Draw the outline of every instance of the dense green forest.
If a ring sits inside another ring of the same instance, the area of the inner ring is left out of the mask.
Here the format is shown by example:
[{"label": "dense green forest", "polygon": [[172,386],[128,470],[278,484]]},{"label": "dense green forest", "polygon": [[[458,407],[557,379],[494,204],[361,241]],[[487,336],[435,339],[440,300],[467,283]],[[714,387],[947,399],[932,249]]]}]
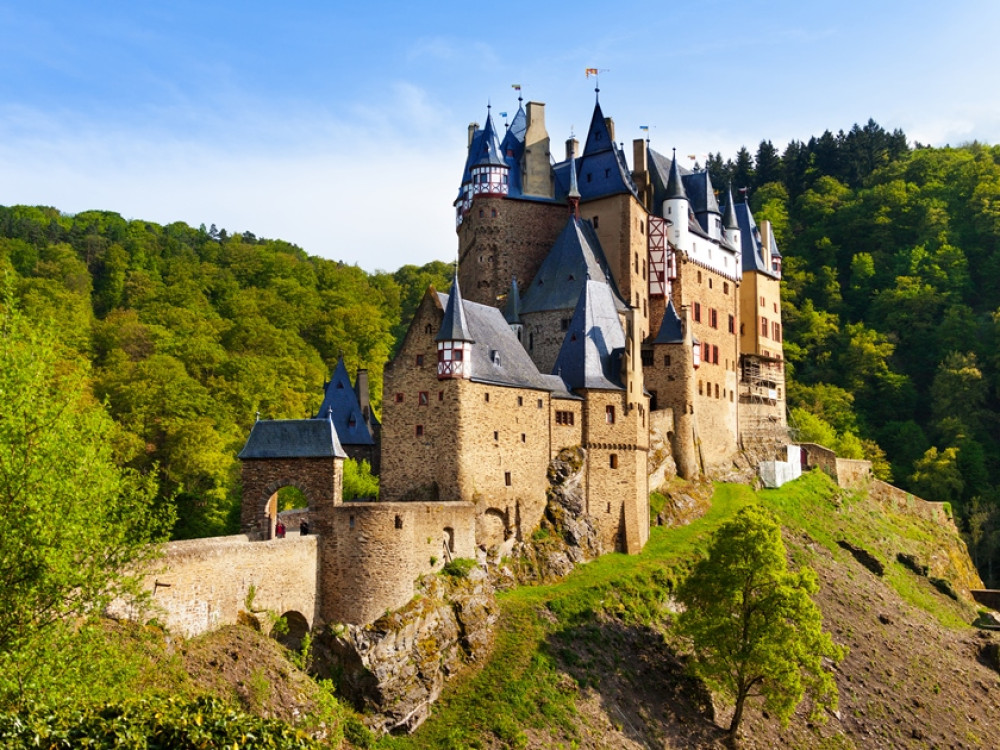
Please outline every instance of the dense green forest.
[{"label": "dense green forest", "polygon": [[[791,142],[781,154],[768,140],[727,160],[712,154],[707,163],[715,185],[746,189],[756,216],[773,222],[784,260],[784,311],[791,419],[800,436],[831,445],[843,455],[873,458],[880,474],[926,498],[951,501],[985,578],[1000,577],[1000,435],[997,423],[1000,371],[1000,218],[1000,149],[974,143],[956,148],[910,147],[902,131],[888,132],[871,120],[848,131]],[[238,453],[256,414],[269,419],[312,415],[321,400],[323,382],[341,354],[349,368],[369,367],[375,399],[381,393],[381,372],[428,283],[447,287],[450,266],[440,262],[369,274],[355,266],[317,258],[288,243],[178,223],[162,226],[97,210],[69,216],[51,207],[0,207],[0,269],[29,319],[49,319],[65,355],[85,364],[93,393],[121,428],[118,453],[132,468],[156,477],[161,502],[176,507],[175,538],[232,532],[238,500]]]},{"label": "dense green forest", "polygon": [[781,155],[769,141],[761,142],[754,157],[745,149],[726,162],[716,153],[707,163],[716,184],[748,189],[756,217],[772,220],[784,260],[783,299],[791,422],[802,434],[837,448],[841,455],[872,458],[882,476],[924,497],[952,503],[976,561],[988,583],[995,584],[1000,571],[1000,439],[997,420],[1000,391],[1000,193],[1000,148],[973,143],[954,148],[909,147],[902,131],[888,132],[871,120],[864,126],[789,144]]},{"label": "dense green forest", "polygon": [[0,207],[0,270],[29,320],[49,320],[66,358],[84,362],[95,395],[122,429],[116,448],[127,465],[156,478],[162,503],[176,506],[175,539],[234,532],[238,514],[238,453],[258,412],[262,418],[300,418],[314,414],[322,400],[324,383],[341,355],[350,371],[369,367],[376,409],[381,392],[381,371],[428,284],[448,287],[451,266],[439,262],[369,274],[357,267],[314,257],[288,243],[173,223],[165,227],[143,221],[127,221],[115,213],[94,211],[68,216],[51,207]]}]

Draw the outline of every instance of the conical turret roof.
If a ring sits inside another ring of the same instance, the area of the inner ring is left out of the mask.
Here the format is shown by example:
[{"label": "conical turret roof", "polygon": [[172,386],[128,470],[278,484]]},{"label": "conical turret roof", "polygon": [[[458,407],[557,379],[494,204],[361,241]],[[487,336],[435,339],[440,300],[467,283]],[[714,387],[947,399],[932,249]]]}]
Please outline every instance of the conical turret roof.
[{"label": "conical turret roof", "polygon": [[674,344],[683,343],[683,330],[681,321],[671,298],[668,302],[659,331],[653,342],[655,344]]},{"label": "conical turret roof", "polygon": [[331,419],[342,444],[353,445],[373,445],[373,439],[363,414],[355,391],[348,375],[343,357],[340,356],[330,381],[326,386],[323,401],[314,419]]},{"label": "conical turret roof", "polygon": [[689,199],[685,191],[676,154],[676,149],[674,149],[666,190],[665,199],[674,199],[678,198]]},{"label": "conical turret roof", "polygon": [[460,341],[475,342],[470,333],[461,295],[458,278],[456,270],[453,280],[440,330],[435,338],[436,341]]},{"label": "conical turret roof", "polygon": [[599,281],[587,281],[582,290],[555,364],[554,373],[559,374],[570,389],[590,389],[621,390],[620,361],[626,342],[611,287],[607,284]]},{"label": "conical turret roof", "polygon": [[726,203],[723,218],[723,226],[728,230],[739,229],[738,222],[736,215],[735,206],[732,191],[731,181],[727,188]]}]

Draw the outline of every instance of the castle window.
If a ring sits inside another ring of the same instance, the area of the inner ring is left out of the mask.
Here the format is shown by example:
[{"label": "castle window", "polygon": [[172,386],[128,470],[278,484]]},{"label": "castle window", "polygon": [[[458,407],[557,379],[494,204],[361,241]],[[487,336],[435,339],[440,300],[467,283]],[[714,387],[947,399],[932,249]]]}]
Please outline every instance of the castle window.
[{"label": "castle window", "polygon": [[433,328],[432,324],[428,323],[429,324],[426,324],[424,328],[425,334],[432,334],[433,332]]},{"label": "castle window", "polygon": [[415,365],[418,367],[422,367],[424,364],[424,354],[417,354],[415,357]]},{"label": "castle window", "polygon": [[765,297],[761,296],[759,300],[761,308],[766,306],[766,302]]},{"label": "castle window", "polygon": [[605,169],[605,178],[609,178],[610,176],[610,168],[606,168],[608,169]]},{"label": "castle window", "polygon": [[606,422],[609,424],[615,424],[615,407],[612,405],[606,405]]},{"label": "castle window", "polygon": [[403,520],[401,515],[396,515],[394,524],[396,529],[403,529]]},{"label": "castle window", "polygon": [[533,341],[534,337],[533,336],[533,332],[529,332],[529,350],[533,350]]},{"label": "castle window", "polygon": [[723,288],[724,294],[728,295],[729,291],[729,287],[728,282],[724,282],[724,284]]},{"label": "castle window", "polygon": [[561,425],[572,426],[574,423],[574,413],[570,411],[556,411],[555,416],[557,425]]},{"label": "castle window", "polygon": [[522,443],[526,443],[526,435],[527,434],[523,433],[521,435],[521,441]]},{"label": "castle window", "polygon": [[741,336],[745,334],[745,325],[746,324],[742,323],[740,325],[740,334]]},{"label": "castle window", "polygon": [[592,173],[587,173],[586,178],[586,180],[588,183],[592,181]]},{"label": "castle window", "polygon": [[773,305],[774,312],[777,313],[778,311],[778,306],[776,302]]},{"label": "castle window", "polygon": [[402,403],[404,399],[404,397],[403,393],[396,393],[395,396],[395,403]]},{"label": "castle window", "polygon": [[509,471],[504,473],[504,477],[505,485],[509,487],[512,486],[512,480],[511,471],[510,473]]},{"label": "castle window", "polygon": [[698,271],[697,272],[697,281],[699,284],[702,283],[702,274],[700,270]]},{"label": "castle window", "polygon": [[768,333],[768,321],[763,315],[760,319],[760,328],[761,336],[767,337]]},{"label": "castle window", "polygon": [[713,364],[719,364],[719,350],[717,345],[712,345],[712,360]]},{"label": "castle window", "polygon": [[648,316],[647,306],[647,302],[644,298],[643,303],[643,312],[644,318]]},{"label": "castle window", "polygon": [[419,392],[418,397],[418,402],[420,406],[427,406],[429,402],[429,392]]},{"label": "castle window", "polygon": [[422,437],[424,434],[424,427],[421,423],[415,426],[415,437]]},{"label": "castle window", "polygon": [[568,318],[562,318],[560,322],[560,326],[562,331],[567,331],[569,327],[570,319]]},{"label": "castle window", "polygon": [[709,312],[709,323],[712,328],[718,328],[717,309],[711,308]]},{"label": "castle window", "polygon": [[707,342],[703,344],[703,352],[702,361],[706,363],[706,364],[711,363],[711,346]]},{"label": "castle window", "polygon": [[702,381],[698,381],[698,394],[699,396],[703,395],[703,386]]},{"label": "castle window", "polygon": [[538,399],[537,402],[537,408],[539,409],[543,408],[543,401],[542,399]]},{"label": "castle window", "polygon": [[492,218],[496,218],[497,217],[497,213],[496,209],[492,209],[491,212],[491,216]]},{"label": "castle window", "polygon": [[671,364],[671,355],[664,355],[663,359],[663,363],[664,367],[669,367]]},{"label": "castle window", "polygon": [[481,209],[479,211],[479,217],[482,218],[484,217],[484,211],[485,210]]},{"label": "castle window", "polygon": [[652,366],[654,362],[654,358],[652,350],[641,350],[641,362],[644,367]]},{"label": "castle window", "polygon": [[611,512],[611,504],[609,501],[606,506],[606,513],[610,514]]},{"label": "castle window", "polygon": [[634,253],[634,269],[635,273],[639,273],[639,258],[638,253]]},{"label": "castle window", "polygon": [[710,276],[708,279],[708,285],[709,289],[712,289],[713,287],[713,280]]},{"label": "castle window", "polygon": [[772,338],[777,342],[781,342],[781,325],[776,322],[772,322]]},{"label": "castle window", "polygon": [[488,403],[490,400],[490,396],[489,392],[485,392],[487,393],[484,393],[484,401]]},{"label": "castle window", "polygon": [[718,399],[719,397],[719,385],[716,383],[714,388],[715,392],[715,398]]},{"label": "castle window", "polygon": [[730,391],[729,394],[729,399],[732,403],[734,400],[734,395],[733,391]]},{"label": "castle window", "polygon": [[438,399],[439,401],[443,401],[443,395],[444,397],[443,391],[439,391],[438,395]]},{"label": "castle window", "polygon": [[644,234],[645,230],[645,226],[643,221],[641,220],[640,219],[639,226],[640,230],[640,234]]},{"label": "castle window", "polygon": [[593,226],[596,230],[599,226],[599,217],[594,215],[593,220]]},{"label": "castle window", "polygon": [[499,437],[499,435],[498,431],[494,431],[493,433],[493,437],[494,441],[498,441]]},{"label": "castle window", "polygon": [[701,322],[701,304],[698,302],[694,302],[693,307],[693,316],[695,322]]},{"label": "castle window", "polygon": [[651,411],[655,411],[657,408],[657,390],[650,390],[650,405],[649,407]]},{"label": "castle window", "polygon": [[617,454],[610,454],[610,459],[609,464],[611,469],[618,469],[618,458]]},{"label": "castle window", "polygon": [[519,407],[522,406],[523,406],[523,398],[522,396],[518,396],[517,399],[517,403]]},{"label": "castle window", "polygon": [[349,529],[354,529],[355,525],[355,517],[351,514],[349,517]]},{"label": "castle window", "polygon": [[735,333],[735,320],[734,316],[730,314],[728,317],[728,333]]}]

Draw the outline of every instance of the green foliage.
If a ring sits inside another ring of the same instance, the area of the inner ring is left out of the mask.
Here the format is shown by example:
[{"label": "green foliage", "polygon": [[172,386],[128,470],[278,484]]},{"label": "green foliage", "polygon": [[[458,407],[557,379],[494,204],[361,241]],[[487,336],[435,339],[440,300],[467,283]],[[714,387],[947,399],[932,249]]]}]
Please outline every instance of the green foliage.
[{"label": "green foliage", "polygon": [[[29,324],[8,293],[0,313],[0,392],[3,402],[0,426],[0,507],[5,522],[0,526],[0,657],[24,652],[56,622],[101,611],[110,600],[129,591],[135,581],[123,572],[156,553],[150,543],[161,537],[171,517],[155,504],[155,484],[150,477],[120,467],[116,449],[121,435],[112,421],[91,396],[86,386],[86,365],[60,347],[46,326]],[[19,679],[26,681],[33,665],[30,660],[13,659]]]},{"label": "green foliage", "polygon": [[0,748],[44,747],[53,749],[86,747],[101,750],[172,748],[178,750],[197,750],[203,748],[240,748],[249,747],[273,750],[305,750],[321,747],[320,743],[282,721],[262,718],[245,713],[215,698],[203,697],[192,700],[173,697],[161,697],[104,704],[51,707],[31,703],[16,714],[0,714]]},{"label": "green foliage", "polygon": [[824,707],[837,707],[837,690],[831,674],[823,665],[824,657],[837,661],[845,654],[821,628],[821,613],[810,597],[818,588],[816,575],[808,566],[789,572],[780,527],[771,513],[758,505],[746,506],[716,533],[706,558],[698,564],[677,592],[686,608],[678,620],[679,631],[691,640],[695,654],[693,670],[714,690],[736,703],[729,733],[737,734],[747,697],[764,697],[764,708],[786,723],[806,692],[814,699],[814,719],[820,718]]},{"label": "green foliage", "polygon": [[363,459],[359,462],[350,458],[346,458],[343,465],[343,500],[366,499],[377,499],[379,492],[379,478],[371,473],[371,467],[368,461]]},{"label": "green foliage", "polygon": [[476,561],[468,558],[455,558],[443,566],[442,571],[443,574],[457,578],[467,578],[471,572],[477,565]]}]

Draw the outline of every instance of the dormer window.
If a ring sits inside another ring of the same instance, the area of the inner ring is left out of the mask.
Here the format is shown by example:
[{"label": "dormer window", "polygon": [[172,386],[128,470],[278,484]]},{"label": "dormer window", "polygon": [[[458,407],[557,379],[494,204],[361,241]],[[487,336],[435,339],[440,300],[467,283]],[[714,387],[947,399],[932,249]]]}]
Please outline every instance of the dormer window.
[{"label": "dormer window", "polygon": [[490,358],[494,365],[501,366],[501,359],[500,354],[498,350],[490,350]]}]

